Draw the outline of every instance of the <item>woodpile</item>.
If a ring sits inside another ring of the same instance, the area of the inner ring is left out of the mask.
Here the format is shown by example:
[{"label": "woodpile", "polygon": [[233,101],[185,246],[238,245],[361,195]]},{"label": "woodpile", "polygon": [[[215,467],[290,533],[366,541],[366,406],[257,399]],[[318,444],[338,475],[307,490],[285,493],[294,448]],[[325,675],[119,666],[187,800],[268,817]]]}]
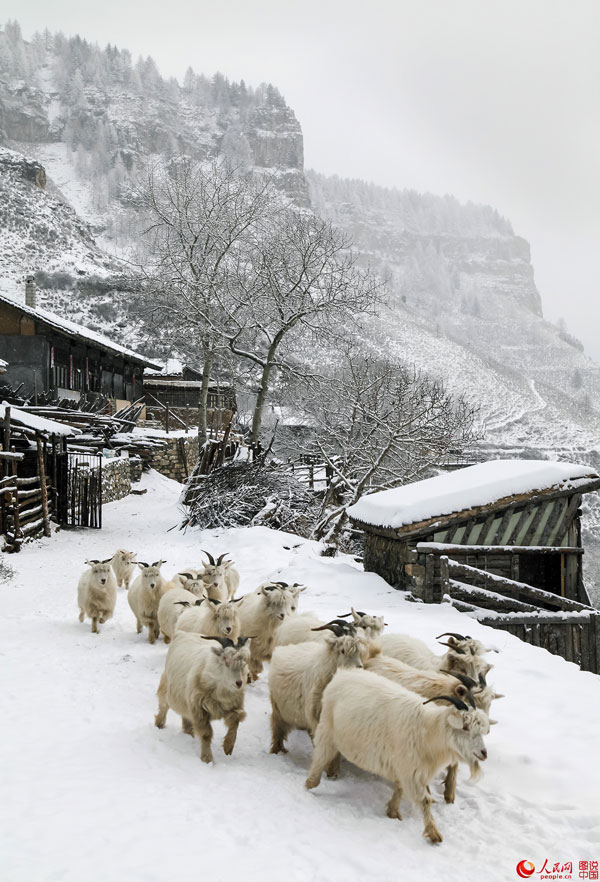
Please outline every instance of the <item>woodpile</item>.
[{"label": "woodpile", "polygon": [[183,501],[190,512],[181,527],[196,526],[202,529],[234,527],[252,525],[263,525],[308,536],[318,513],[319,507],[316,497],[287,470],[262,457],[253,462],[232,462],[213,470],[207,475],[200,473],[201,461],[189,480]]}]

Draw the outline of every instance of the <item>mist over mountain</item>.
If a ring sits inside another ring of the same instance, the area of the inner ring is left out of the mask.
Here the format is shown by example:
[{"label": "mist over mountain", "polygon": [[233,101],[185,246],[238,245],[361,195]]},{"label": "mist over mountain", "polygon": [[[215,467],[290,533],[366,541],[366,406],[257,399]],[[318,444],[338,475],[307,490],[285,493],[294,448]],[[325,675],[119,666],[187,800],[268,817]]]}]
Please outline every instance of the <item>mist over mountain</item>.
[{"label": "mist over mountain", "polygon": [[[21,292],[25,273],[35,272],[43,303],[133,344],[136,333],[126,284],[127,264],[122,262],[139,237],[139,222],[130,184],[148,161],[183,153],[201,161],[225,154],[237,164],[270,171],[293,202],[325,216],[350,235],[363,261],[390,281],[391,302],[365,340],[444,378],[451,389],[465,393],[479,404],[489,445],[593,451],[599,427],[600,367],[588,358],[568,330],[544,321],[542,300],[536,288],[528,244],[493,207],[460,203],[453,197],[394,190],[303,170],[303,133],[293,111],[274,85],[231,82],[220,72],[209,78],[188,68],[183,83],[162,78],[152,58],[133,60],[129,52],[110,45],[102,49],[82,39],[44,32],[26,42],[14,21],[0,32],[0,173],[2,288],[10,293]],[[161,355],[161,343],[148,331],[147,349]]]}]

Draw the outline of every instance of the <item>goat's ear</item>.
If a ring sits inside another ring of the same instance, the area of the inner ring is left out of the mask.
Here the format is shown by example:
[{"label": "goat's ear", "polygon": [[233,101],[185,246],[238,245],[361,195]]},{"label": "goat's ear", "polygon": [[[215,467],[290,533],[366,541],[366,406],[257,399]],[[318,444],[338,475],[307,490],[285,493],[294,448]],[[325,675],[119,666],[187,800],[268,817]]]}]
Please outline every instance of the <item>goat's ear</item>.
[{"label": "goat's ear", "polygon": [[158,567],[160,568],[163,564],[167,562],[166,560],[158,560],[154,562],[153,562],[152,566],[154,567]]},{"label": "goat's ear", "polygon": [[462,700],[466,698],[468,694],[467,688],[463,685],[459,683],[454,690],[454,694]]},{"label": "goat's ear", "polygon": [[212,651],[216,656],[220,658],[223,655],[224,649],[222,646],[215,646],[211,647]]},{"label": "goat's ear", "polygon": [[231,561],[227,560],[223,562],[223,566],[227,569],[233,566],[233,561]]},{"label": "goat's ear", "polygon": [[489,724],[491,725],[489,726],[498,724],[498,721],[491,719],[489,719]]},{"label": "goat's ear", "polygon": [[494,666],[492,663],[486,663],[486,664],[485,668],[481,671],[485,677]]},{"label": "goat's ear", "polygon": [[505,697],[505,694],[497,693],[493,693],[492,699],[497,700]]}]

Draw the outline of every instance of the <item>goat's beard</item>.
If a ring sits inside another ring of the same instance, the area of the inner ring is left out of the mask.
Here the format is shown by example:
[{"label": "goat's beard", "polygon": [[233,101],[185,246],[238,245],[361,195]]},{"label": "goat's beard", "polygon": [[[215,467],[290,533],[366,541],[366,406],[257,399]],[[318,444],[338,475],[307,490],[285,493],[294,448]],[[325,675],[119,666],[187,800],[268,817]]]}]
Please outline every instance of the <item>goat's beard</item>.
[{"label": "goat's beard", "polygon": [[482,769],[480,764],[478,760],[474,760],[468,763],[471,774],[469,780],[472,781],[477,781],[483,775]]}]

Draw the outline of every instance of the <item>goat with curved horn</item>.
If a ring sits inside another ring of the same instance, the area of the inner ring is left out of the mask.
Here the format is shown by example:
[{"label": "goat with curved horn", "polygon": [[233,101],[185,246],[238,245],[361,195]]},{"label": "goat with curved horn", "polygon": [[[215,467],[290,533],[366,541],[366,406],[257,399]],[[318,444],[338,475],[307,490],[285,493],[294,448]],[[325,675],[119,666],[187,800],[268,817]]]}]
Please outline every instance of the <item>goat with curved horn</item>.
[{"label": "goat with curved horn", "polygon": [[449,702],[455,706],[459,710],[464,711],[468,711],[469,709],[467,704],[459,699],[453,696],[440,695],[423,702],[424,705],[433,702],[441,700],[445,700]]},{"label": "goat with curved horn", "polygon": [[440,669],[440,673],[444,673],[454,677],[460,681],[466,688],[470,690],[477,686],[477,681],[467,675],[447,670]]},{"label": "goat with curved horn", "polygon": [[446,646],[451,649],[455,651],[456,653],[464,655],[465,653],[463,649],[453,644],[451,644],[447,642],[439,641],[440,645]]},{"label": "goat with curved horn", "polygon": [[471,639],[469,635],[464,636],[455,632],[445,632],[442,634],[438,635],[437,640],[444,636],[451,636],[461,641]]},{"label": "goat with curved horn", "polygon": [[208,551],[202,550],[202,553],[206,555],[208,559],[210,564],[214,566],[216,565],[215,559],[214,558]]}]

